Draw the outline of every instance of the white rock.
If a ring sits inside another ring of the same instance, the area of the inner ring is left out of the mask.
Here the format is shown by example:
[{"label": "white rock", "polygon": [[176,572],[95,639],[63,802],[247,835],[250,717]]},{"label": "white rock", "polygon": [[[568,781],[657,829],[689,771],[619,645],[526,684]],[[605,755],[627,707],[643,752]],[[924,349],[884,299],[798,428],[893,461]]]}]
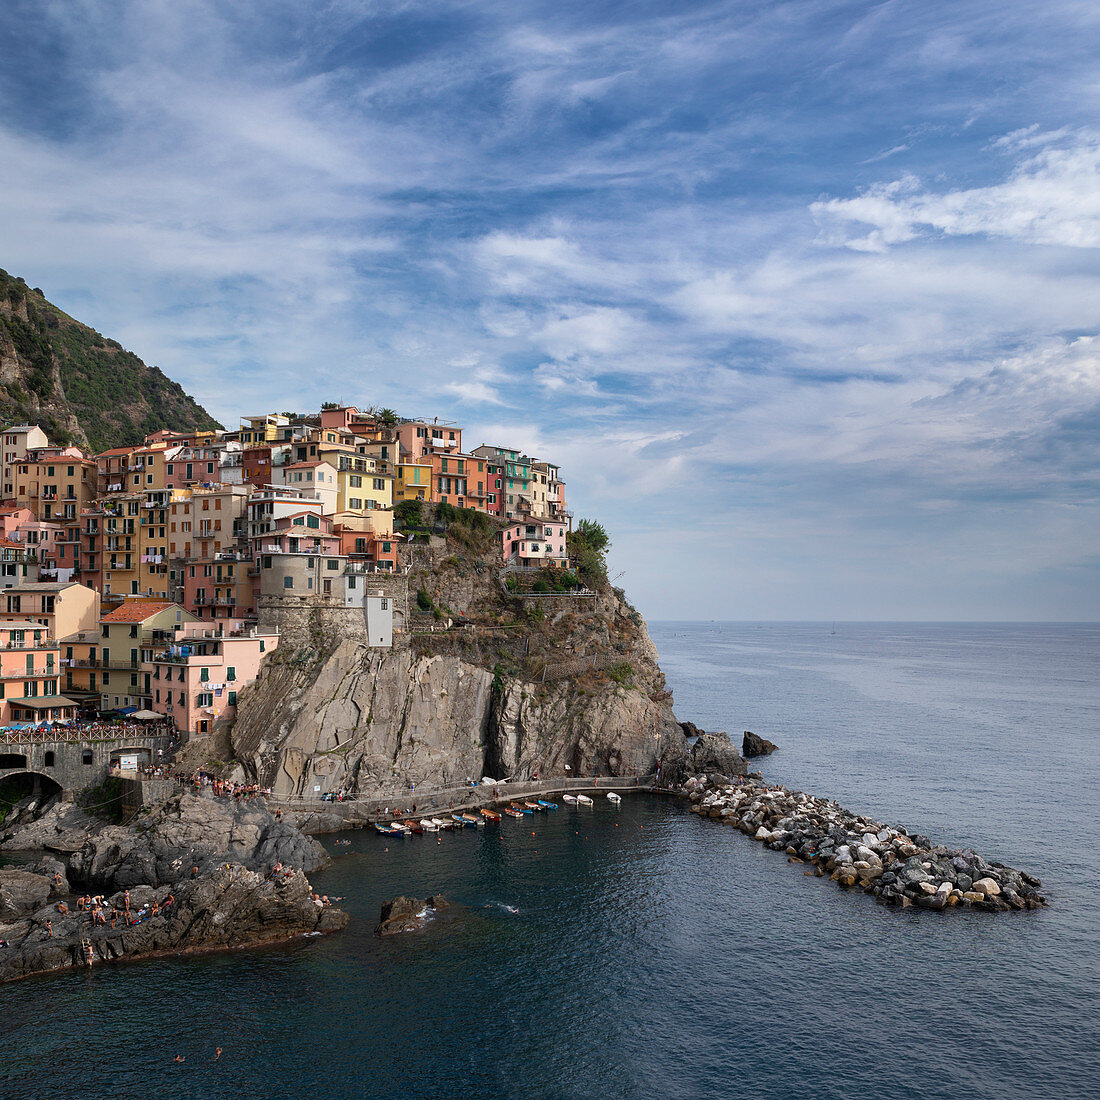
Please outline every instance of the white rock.
[{"label": "white rock", "polygon": [[755,839],[765,841],[769,840],[773,834],[764,826],[760,826],[755,835]]},{"label": "white rock", "polygon": [[978,880],[973,883],[973,891],[981,894],[984,896],[997,896],[1001,892],[1000,887],[996,881],[991,878],[986,877]]}]

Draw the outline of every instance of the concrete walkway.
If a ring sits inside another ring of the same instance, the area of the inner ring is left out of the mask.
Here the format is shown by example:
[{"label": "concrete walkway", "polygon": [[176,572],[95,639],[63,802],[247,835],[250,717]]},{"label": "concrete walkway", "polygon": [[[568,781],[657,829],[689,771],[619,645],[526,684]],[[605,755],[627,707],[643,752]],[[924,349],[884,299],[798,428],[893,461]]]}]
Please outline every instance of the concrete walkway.
[{"label": "concrete walkway", "polygon": [[[314,800],[267,798],[268,807],[293,813],[300,827],[309,833],[311,821],[317,825],[325,820],[326,831],[368,826],[377,821],[392,821],[395,816],[402,818],[445,817],[451,813],[489,808],[519,800],[555,800],[551,796],[581,792],[603,800],[611,790],[618,793],[654,790],[658,793],[671,793],[666,788],[652,788],[654,776],[630,777],[602,776],[573,779],[555,779],[431,790],[404,791],[399,794],[338,802]],[[387,809],[398,809],[398,814],[381,812]]]}]

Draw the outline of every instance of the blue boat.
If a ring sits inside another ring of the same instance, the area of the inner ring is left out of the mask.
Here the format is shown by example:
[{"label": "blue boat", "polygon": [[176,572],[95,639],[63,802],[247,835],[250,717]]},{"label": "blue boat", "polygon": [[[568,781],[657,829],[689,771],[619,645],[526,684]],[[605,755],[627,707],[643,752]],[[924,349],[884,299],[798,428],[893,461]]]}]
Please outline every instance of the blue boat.
[{"label": "blue boat", "polygon": [[451,816],[456,825],[466,827],[474,827],[474,822],[466,820],[464,817],[459,814],[452,813]]},{"label": "blue boat", "polygon": [[384,835],[392,835],[394,831],[390,827],[389,825],[382,823],[374,823],[374,827],[376,831]]},{"label": "blue boat", "polygon": [[533,810],[529,807],[525,805],[512,802],[511,806],[512,808],[525,814],[533,815]]},{"label": "blue boat", "polygon": [[538,801],[540,806],[547,810],[557,810],[558,806],[556,803],[540,799]]}]

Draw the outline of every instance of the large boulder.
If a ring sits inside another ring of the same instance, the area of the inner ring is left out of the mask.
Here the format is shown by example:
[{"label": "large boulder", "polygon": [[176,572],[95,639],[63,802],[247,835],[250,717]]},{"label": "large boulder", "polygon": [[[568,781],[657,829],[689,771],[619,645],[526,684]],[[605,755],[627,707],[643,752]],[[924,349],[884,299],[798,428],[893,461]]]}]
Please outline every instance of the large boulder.
[{"label": "large boulder", "polygon": [[52,881],[49,877],[14,868],[0,868],[0,919],[7,920],[23,916],[36,910],[45,904],[50,894]]},{"label": "large boulder", "polygon": [[310,873],[329,861],[321,845],[288,822],[276,820],[260,798],[238,802],[204,793],[185,792],[157,808],[139,828],[117,826],[101,829],[70,856],[69,871],[71,880],[96,889],[117,890],[141,884],[157,886],[175,883],[190,875],[193,866],[202,874],[219,864],[238,862],[251,870],[268,872],[278,863]]},{"label": "large boulder", "polygon": [[770,754],[778,747],[774,743],[749,731],[743,731],[742,755],[747,758]]},{"label": "large boulder", "polygon": [[747,771],[745,762],[735,748],[726,732],[712,733],[708,732],[700,735],[691,750],[691,770],[696,773],[707,773],[716,772],[729,777],[746,775]]},{"label": "large boulder", "polygon": [[58,852],[70,852],[80,848],[90,834],[104,828],[103,823],[91,817],[75,803],[57,800],[39,807],[40,816],[25,812],[16,819],[8,819],[0,836],[0,849],[12,851],[25,851],[43,849]]}]

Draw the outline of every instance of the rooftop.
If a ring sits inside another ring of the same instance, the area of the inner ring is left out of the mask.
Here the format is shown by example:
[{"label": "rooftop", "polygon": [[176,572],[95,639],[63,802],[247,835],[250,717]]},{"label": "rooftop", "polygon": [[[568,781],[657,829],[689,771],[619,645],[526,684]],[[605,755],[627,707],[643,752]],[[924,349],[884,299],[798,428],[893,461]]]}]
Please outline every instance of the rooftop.
[{"label": "rooftop", "polygon": [[131,600],[124,603],[118,608],[107,615],[102,617],[100,621],[104,623],[139,623],[167,609],[178,606],[174,602],[153,600],[148,601],[136,600]]}]

